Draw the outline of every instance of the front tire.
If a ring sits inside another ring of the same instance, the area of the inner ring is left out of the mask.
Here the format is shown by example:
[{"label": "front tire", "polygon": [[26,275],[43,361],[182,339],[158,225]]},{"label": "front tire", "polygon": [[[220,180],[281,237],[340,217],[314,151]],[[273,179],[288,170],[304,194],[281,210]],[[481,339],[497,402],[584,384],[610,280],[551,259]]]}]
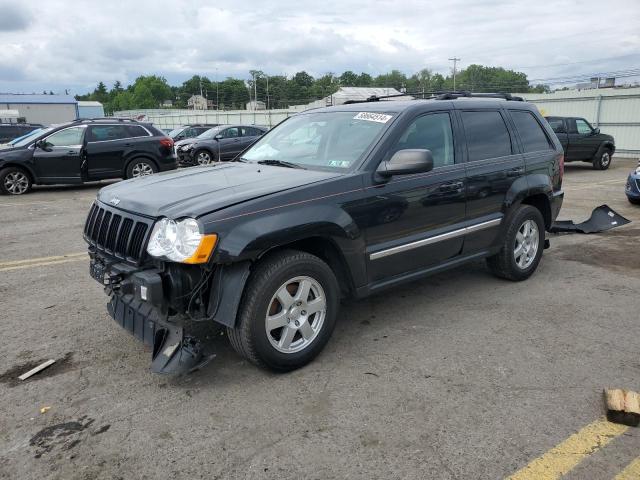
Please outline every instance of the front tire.
[{"label": "front tire", "polygon": [[207,150],[203,149],[199,150],[194,153],[194,159],[197,165],[207,165],[211,164],[214,160],[214,158],[211,152]]},{"label": "front tire", "polygon": [[611,163],[612,158],[612,154],[611,149],[605,147],[605,148],[600,149],[594,158],[592,162],[594,169],[599,170],[607,170]]},{"label": "front tire", "polygon": [[640,199],[630,198],[632,197],[627,197],[629,202],[632,204],[636,205],[640,205]]},{"label": "front tire", "polygon": [[537,208],[527,205],[522,205],[507,218],[506,231],[501,249],[497,254],[487,258],[487,264],[492,273],[499,277],[514,281],[521,281],[530,277],[537,268],[543,253],[545,229],[543,216]]},{"label": "front tire", "polygon": [[19,167],[10,166],[0,170],[0,193],[7,195],[21,195],[27,193],[31,190],[32,184],[31,178],[27,172]]},{"label": "front tire", "polygon": [[257,264],[244,292],[239,310],[236,328],[227,328],[228,336],[234,349],[255,365],[277,371],[290,371],[304,366],[317,356],[327,343],[334,329],[339,303],[339,288],[335,275],[326,263],[316,256],[301,251],[285,250],[266,258]]},{"label": "front tire", "polygon": [[157,172],[158,170],[153,161],[142,158],[138,158],[131,161],[127,167],[126,174],[126,179],[136,178],[150,175]]}]

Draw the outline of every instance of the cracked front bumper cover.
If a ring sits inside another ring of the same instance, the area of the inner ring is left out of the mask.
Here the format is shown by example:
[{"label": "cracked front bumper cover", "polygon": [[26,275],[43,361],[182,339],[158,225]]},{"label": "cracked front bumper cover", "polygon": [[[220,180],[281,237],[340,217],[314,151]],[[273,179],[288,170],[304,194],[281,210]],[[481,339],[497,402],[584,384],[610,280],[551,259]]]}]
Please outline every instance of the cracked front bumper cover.
[{"label": "cracked front bumper cover", "polygon": [[205,357],[201,344],[196,338],[187,334],[182,326],[161,320],[155,308],[145,302],[138,300],[132,295],[121,295],[113,294],[107,306],[108,312],[119,325],[132,334],[146,345],[152,347],[152,356],[151,371],[155,373],[172,374],[183,374],[188,373],[203,366],[212,359],[213,355]]},{"label": "cracked front bumper cover", "polygon": [[549,231],[553,233],[559,233],[563,232],[570,233],[582,233],[586,234],[602,232],[616,227],[630,223],[630,221],[616,212],[606,205],[602,205],[594,209],[590,217],[587,221],[577,224],[572,221],[558,221],[554,222]]}]

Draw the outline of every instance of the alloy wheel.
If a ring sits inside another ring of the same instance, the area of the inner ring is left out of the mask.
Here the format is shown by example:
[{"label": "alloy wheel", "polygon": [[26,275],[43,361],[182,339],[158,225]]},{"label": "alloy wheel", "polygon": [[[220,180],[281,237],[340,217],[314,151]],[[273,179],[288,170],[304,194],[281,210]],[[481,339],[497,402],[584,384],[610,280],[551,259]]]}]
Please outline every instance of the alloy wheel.
[{"label": "alloy wheel", "polygon": [[211,156],[208,152],[204,151],[203,152],[199,152],[197,156],[197,163],[200,165],[207,165],[211,163]]},{"label": "alloy wheel", "polygon": [[10,193],[15,195],[19,195],[24,193],[28,190],[29,186],[29,180],[25,174],[19,171],[14,171],[7,174],[4,179],[4,186],[6,190]]},{"label": "alloy wheel", "polygon": [[288,354],[300,352],[308,347],[317,337],[323,326],[327,311],[327,303],[325,293],[319,282],[309,276],[300,276],[288,280],[280,286],[270,301],[265,319],[265,327],[268,339],[272,346],[280,352]]},{"label": "alloy wheel", "polygon": [[611,160],[610,154],[608,152],[604,152],[601,157],[601,163],[602,167],[607,167],[609,164]]},{"label": "alloy wheel", "polygon": [[516,235],[514,252],[513,253],[516,264],[520,269],[525,270],[534,262],[539,246],[539,232],[538,227],[535,221],[529,219],[524,222],[518,230]]},{"label": "alloy wheel", "polygon": [[154,173],[153,168],[148,163],[144,162],[139,162],[134,165],[132,169],[132,177],[140,177],[150,175]]}]

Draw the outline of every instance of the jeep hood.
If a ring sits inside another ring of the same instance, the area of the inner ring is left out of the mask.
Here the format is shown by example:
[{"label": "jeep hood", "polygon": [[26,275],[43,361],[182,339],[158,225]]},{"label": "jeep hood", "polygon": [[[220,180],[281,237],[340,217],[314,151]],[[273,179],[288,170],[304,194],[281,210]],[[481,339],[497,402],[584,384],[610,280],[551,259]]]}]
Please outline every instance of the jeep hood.
[{"label": "jeep hood", "polygon": [[234,162],[210,166],[194,167],[142,177],[121,182],[105,187],[98,192],[98,200],[105,204],[134,213],[156,218],[162,216],[177,218],[188,216],[197,217],[232,205],[296,187],[313,183],[339,176],[339,173],[297,169],[282,167]]}]

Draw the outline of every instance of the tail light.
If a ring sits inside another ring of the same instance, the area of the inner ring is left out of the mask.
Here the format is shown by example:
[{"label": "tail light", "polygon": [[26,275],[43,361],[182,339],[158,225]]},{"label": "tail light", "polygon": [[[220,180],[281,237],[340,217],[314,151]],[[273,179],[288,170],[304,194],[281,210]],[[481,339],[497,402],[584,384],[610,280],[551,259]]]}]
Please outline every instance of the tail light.
[{"label": "tail light", "polygon": [[174,146],[174,140],[168,137],[163,137],[165,138],[160,139],[160,145],[169,149],[172,149]]}]

